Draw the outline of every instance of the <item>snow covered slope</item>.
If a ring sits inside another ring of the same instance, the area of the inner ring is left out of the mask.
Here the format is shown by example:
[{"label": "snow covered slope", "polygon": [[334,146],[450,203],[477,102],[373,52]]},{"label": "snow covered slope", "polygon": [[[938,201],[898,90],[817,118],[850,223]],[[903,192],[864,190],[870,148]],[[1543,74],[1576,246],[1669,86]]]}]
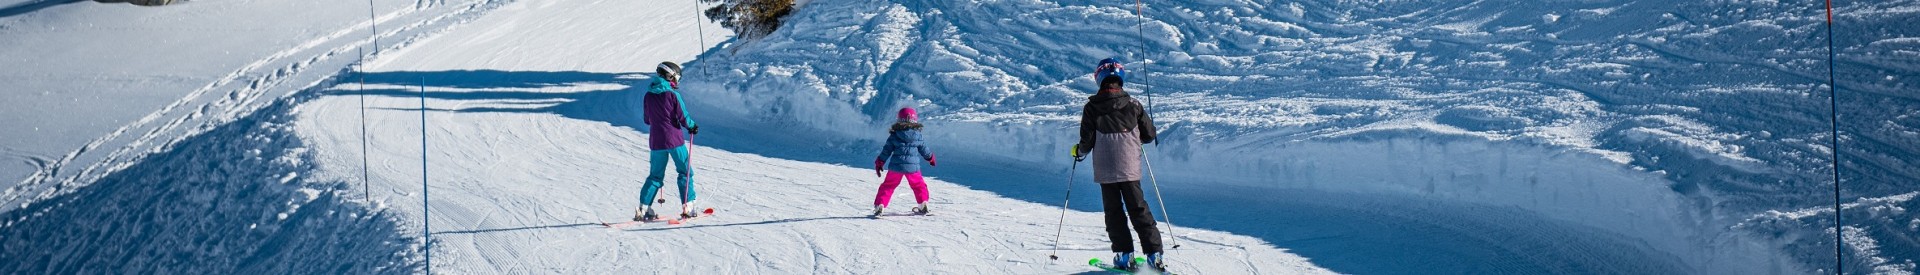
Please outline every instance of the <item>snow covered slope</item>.
[{"label": "snow covered slope", "polygon": [[[1381,194],[1510,207],[1635,238],[1682,260],[1697,273],[1832,272],[1832,212],[1818,212],[1832,203],[1827,123],[1823,3],[1621,1],[1197,1],[1146,4],[1146,18],[1135,17],[1132,2],[1010,1],[823,1],[800,9],[787,28],[758,43],[741,45],[693,65],[719,71],[690,91],[723,91],[709,106],[830,132],[851,144],[885,121],[891,108],[912,104],[933,118],[936,140],[1033,167],[1061,167],[1057,152],[1072,142],[1071,127],[1090,86],[1092,61],[1111,56],[1129,60],[1136,93],[1151,91],[1154,115],[1164,124],[1163,143],[1149,150],[1164,179],[1179,179],[1170,193],[1200,193],[1224,185]],[[1900,272],[1913,270],[1915,216],[1905,210],[1920,181],[1916,116],[1913,39],[1914,1],[1839,2],[1836,10],[1846,199],[1851,271]]]},{"label": "snow covered slope", "polygon": [[[1170,218],[1177,272],[1200,274],[1384,273],[1389,274],[1786,274],[1831,272],[1834,233],[1844,238],[1849,273],[1909,274],[1920,255],[1914,206],[1920,103],[1915,97],[1914,1],[1837,2],[1845,207],[1834,213],[1826,173],[1823,15],[1817,3],[1616,1],[1193,1],[1148,3],[1141,18],[1125,1],[809,0],[782,30],[759,42],[732,41],[710,23],[695,27],[692,1],[525,1],[382,3],[383,52],[362,72],[346,70],[364,42],[359,7],[315,7],[273,2],[196,2],[153,9],[80,3],[12,8],[41,2],[0,1],[3,57],[63,72],[4,67],[9,92],[6,128],[54,127],[61,133],[8,132],[2,145],[25,180],[0,197],[0,259],[0,273],[402,273],[428,269],[421,233],[432,233],[432,269],[456,273],[603,273],[639,271],[717,273],[1063,273],[1088,271],[1078,260],[1106,255],[1090,173],[1064,161],[1094,59],[1119,56],[1135,73],[1132,84],[1165,130],[1148,152]],[[636,88],[660,60],[690,61],[684,93],[704,130],[695,153],[703,203],[721,214],[688,226],[610,230],[592,224],[628,216],[646,165]],[[894,107],[920,107],[942,166],[931,169],[937,216],[860,219],[876,181],[865,168]],[[87,38],[124,36],[166,40],[168,35],[244,40],[220,47],[157,43],[194,60],[89,55],[143,45],[86,43]],[[260,10],[316,11],[277,30],[225,32],[223,20],[274,15]],[[1066,188],[1077,191],[1067,214],[1061,261],[1047,261],[1056,210]],[[98,112],[53,104],[88,95],[104,96],[114,111]],[[129,13],[152,18],[84,32],[60,32]],[[115,87],[154,87],[161,102],[136,100]],[[173,20],[155,35],[137,23]],[[145,73],[173,63],[185,64],[178,74]],[[422,166],[432,205],[421,206]],[[1829,220],[1837,213],[1848,220],[1838,231]]]},{"label": "snow covered slope", "polygon": [[[375,197],[407,220],[421,220],[419,176],[421,96],[426,96],[426,149],[436,273],[623,273],[655,271],[681,273],[888,273],[945,272],[1034,274],[1085,271],[1084,259],[1105,255],[1094,213],[1072,212],[1062,261],[1046,261],[1057,208],[1007,198],[934,179],[936,217],[864,218],[878,179],[862,168],[770,158],[703,146],[694,149],[701,205],[719,208],[719,214],[685,227],[646,225],[628,230],[606,229],[596,223],[630,218],[646,164],[646,135],[637,129],[639,86],[652,79],[631,72],[651,70],[658,60],[687,60],[700,51],[690,18],[654,19],[693,7],[620,1],[584,3],[528,1],[509,5],[459,29],[382,57],[365,75],[366,88],[350,82],[317,92],[324,95],[300,105],[294,127],[313,144],[322,177],[350,183],[359,177],[361,96],[367,96]],[[1198,273],[1329,273],[1254,237],[1192,230],[1181,235],[1190,250],[1187,271]],[[770,135],[734,131],[714,143],[781,144]],[[546,43],[564,37],[595,37],[590,43]],[[695,116],[708,125],[727,125],[725,116]],[[637,24],[673,31],[632,33]],[[895,205],[912,205],[905,196]],[[418,223],[401,227],[419,231]]]},{"label": "snow covered slope", "polygon": [[[629,86],[624,74],[579,72],[413,71],[377,66],[368,78],[371,83],[412,82],[417,75],[428,78],[428,152],[435,272],[463,274],[672,272],[712,274],[883,273],[948,272],[975,273],[1052,274],[1086,271],[1083,260],[1106,255],[1097,213],[1071,212],[1061,261],[1047,261],[1057,208],[1007,198],[936,179],[931,182],[937,216],[869,219],[864,216],[878,180],[866,169],[772,158],[705,147],[695,147],[700,205],[719,209],[717,215],[684,226],[642,225],[624,230],[608,229],[597,223],[630,218],[646,164],[646,136],[630,126],[637,118],[601,115],[598,119],[582,119],[608,107],[638,107],[621,104],[641,90]],[[1209,231],[1188,231],[1181,234],[1189,249],[1186,272],[1210,274],[1298,274],[1331,273],[1258,239]],[[351,182],[358,175],[357,98],[349,85],[302,106],[296,128],[311,136],[326,174]],[[419,139],[406,135],[391,135],[373,142],[375,196],[408,220],[419,221]],[[406,86],[372,85],[369,118],[378,133],[419,128],[416,100]],[[466,62],[472,59],[417,59],[401,54],[405,64],[442,64]],[[903,191],[891,212],[902,213],[912,201]],[[672,192],[663,192],[667,210],[679,207]],[[417,232],[420,223],[400,225]],[[451,45],[428,42],[420,46]]]},{"label": "snow covered slope", "polygon": [[[166,148],[69,191],[52,194],[8,212],[0,234],[6,242],[2,270],[21,273],[389,273],[423,271],[425,256],[416,234],[423,210],[415,205],[419,146],[413,80],[435,81],[432,120],[434,187],[436,271],[463,273],[526,272],[598,273],[661,270],[740,272],[899,272],[921,270],[1040,273],[1084,271],[1079,259],[1106,255],[1090,213],[1073,211],[1061,262],[1043,262],[1055,207],[1007,199],[934,179],[940,216],[872,220],[859,217],[874,184],[862,169],[700,149],[706,204],[724,209],[721,215],[684,228],[603,229],[589,222],[625,217],[633,202],[645,135],[631,128],[630,82],[648,80],[625,72],[650,68],[657,59],[687,59],[701,48],[673,43],[663,50],[634,53],[620,51],[660,39],[661,33],[632,33],[622,26],[682,22],[641,17],[585,16],[597,11],[642,10],[636,2],[608,1],[579,7],[534,0],[509,5],[461,28],[386,54],[367,74],[345,74],[287,98],[268,100],[256,111],[171,142]],[[1328,273],[1257,239],[1198,230],[1181,233],[1193,250],[1190,271],[1209,273]],[[631,60],[590,55],[556,57],[541,44],[488,39],[537,36],[551,31],[552,18],[581,18],[567,32],[629,42],[577,47],[580,52],[630,56]],[[375,189],[358,187],[360,101],[370,99]],[[537,70],[583,66],[619,73]],[[510,72],[487,68],[534,69]]]}]

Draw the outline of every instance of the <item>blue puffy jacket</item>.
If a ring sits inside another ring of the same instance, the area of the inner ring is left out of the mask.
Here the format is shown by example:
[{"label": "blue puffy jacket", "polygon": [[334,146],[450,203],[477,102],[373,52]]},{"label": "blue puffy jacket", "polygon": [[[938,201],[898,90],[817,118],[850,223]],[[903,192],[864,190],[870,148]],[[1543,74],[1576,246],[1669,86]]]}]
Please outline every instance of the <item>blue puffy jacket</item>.
[{"label": "blue puffy jacket", "polygon": [[934,162],[934,156],[925,146],[920,131],[923,125],[913,122],[900,122],[893,125],[884,147],[875,161],[876,167],[884,166],[887,170],[905,173],[911,173],[920,171],[922,162]]}]

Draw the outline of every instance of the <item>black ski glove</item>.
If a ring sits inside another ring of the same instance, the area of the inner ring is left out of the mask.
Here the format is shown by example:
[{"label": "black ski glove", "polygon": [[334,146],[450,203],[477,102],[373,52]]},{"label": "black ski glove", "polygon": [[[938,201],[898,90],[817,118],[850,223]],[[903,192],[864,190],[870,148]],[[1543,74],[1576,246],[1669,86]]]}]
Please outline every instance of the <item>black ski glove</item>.
[{"label": "black ski glove", "polygon": [[692,135],[697,135],[699,132],[699,128],[696,124],[696,126],[691,127],[688,129],[688,133]]},{"label": "black ski glove", "polygon": [[1076,144],[1071,148],[1070,155],[1075,162],[1080,162],[1084,160],[1085,156],[1079,152],[1080,145]]}]

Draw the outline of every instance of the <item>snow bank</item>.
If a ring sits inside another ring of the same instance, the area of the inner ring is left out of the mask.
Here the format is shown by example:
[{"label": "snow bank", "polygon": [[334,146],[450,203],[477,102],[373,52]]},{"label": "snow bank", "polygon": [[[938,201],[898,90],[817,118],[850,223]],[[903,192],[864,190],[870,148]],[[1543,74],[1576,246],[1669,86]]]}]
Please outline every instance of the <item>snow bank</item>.
[{"label": "snow bank", "polygon": [[[396,48],[497,7],[497,1],[464,1],[455,3],[427,2],[377,7],[380,34],[369,33],[367,6],[333,5],[309,6],[305,3],[211,2],[152,7],[93,3],[64,4],[0,19],[0,35],[17,39],[1,39],[0,55],[23,65],[0,68],[0,74],[13,79],[7,88],[31,92],[7,93],[2,124],[33,131],[7,131],[0,150],[32,167],[4,166],[0,171],[2,181],[12,182],[0,196],[1,212],[77,189],[165,149],[177,141],[238,119],[290,94],[313,87],[344,71],[372,46],[371,36],[382,37],[382,48]],[[233,22],[268,22],[249,28],[233,27]],[[307,14],[294,20],[283,20],[284,14]],[[140,25],[148,22],[169,22],[155,27]],[[118,39],[116,43],[100,43],[104,37]]]},{"label": "snow bank", "polygon": [[[1133,69],[1132,89],[1162,124],[1164,143],[1151,152],[1165,179],[1206,179],[1223,184],[1271,185],[1350,192],[1410,194],[1428,198],[1512,207],[1641,239],[1705,272],[1813,271],[1829,265],[1818,244],[1823,226],[1816,221],[1781,228],[1728,230],[1750,214],[1823,205],[1828,186],[1824,83],[1824,18],[1790,2],[1709,3],[1629,2],[1534,3],[1415,1],[1358,9],[1343,1],[1270,2],[1222,1],[1147,5],[1143,21],[1130,5],[1088,1],[849,1],[814,3],[798,10],[785,28],[762,41],[733,43],[696,63],[722,73],[689,80],[692,93],[710,108],[855,139],[889,121],[892,108],[915,105],[931,120],[930,137],[942,144],[1032,166],[1058,168],[1057,155],[1070,143],[1080,106],[1092,85],[1087,73],[1094,59],[1120,57]],[[1897,3],[1842,3],[1841,25],[1840,60],[1861,60],[1841,67],[1842,114],[1846,138],[1848,196],[1884,196],[1914,189],[1916,144],[1909,108],[1920,103],[1899,87],[1912,87],[1912,68],[1883,61],[1912,56],[1897,49],[1905,35],[1886,27],[1913,20]],[[1912,232],[1881,232],[1871,238],[1908,238]],[[1904,221],[1911,213],[1867,221]]]},{"label": "snow bank", "polygon": [[399,230],[397,217],[381,208],[370,208],[340,181],[302,180],[301,172],[314,169],[313,154],[290,126],[293,116],[286,115],[294,100],[280,100],[278,104],[174,144],[169,149],[97,180],[85,187],[1,213],[0,242],[0,270],[9,273],[113,273],[122,274],[177,273],[210,274],[373,273],[404,273],[417,271],[418,242]]}]

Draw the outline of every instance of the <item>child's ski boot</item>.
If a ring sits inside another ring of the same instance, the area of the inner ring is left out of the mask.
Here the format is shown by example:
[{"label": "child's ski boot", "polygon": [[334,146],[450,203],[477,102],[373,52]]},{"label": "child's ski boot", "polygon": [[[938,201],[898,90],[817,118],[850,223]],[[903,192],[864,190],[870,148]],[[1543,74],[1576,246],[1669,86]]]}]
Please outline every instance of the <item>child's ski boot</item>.
[{"label": "child's ski boot", "polygon": [[1157,272],[1165,272],[1166,270],[1165,264],[1163,258],[1163,253],[1157,252],[1155,253],[1151,253],[1146,256],[1146,267],[1151,269]]},{"label": "child's ski boot", "polygon": [[633,221],[647,222],[654,221],[658,220],[658,215],[656,215],[652,209],[648,207],[641,207],[636,210],[635,216],[633,217]]},{"label": "child's ski boot", "polygon": [[688,201],[685,203],[683,203],[682,208],[681,218],[684,219],[694,218],[699,216],[699,212],[693,210],[694,201]]}]

